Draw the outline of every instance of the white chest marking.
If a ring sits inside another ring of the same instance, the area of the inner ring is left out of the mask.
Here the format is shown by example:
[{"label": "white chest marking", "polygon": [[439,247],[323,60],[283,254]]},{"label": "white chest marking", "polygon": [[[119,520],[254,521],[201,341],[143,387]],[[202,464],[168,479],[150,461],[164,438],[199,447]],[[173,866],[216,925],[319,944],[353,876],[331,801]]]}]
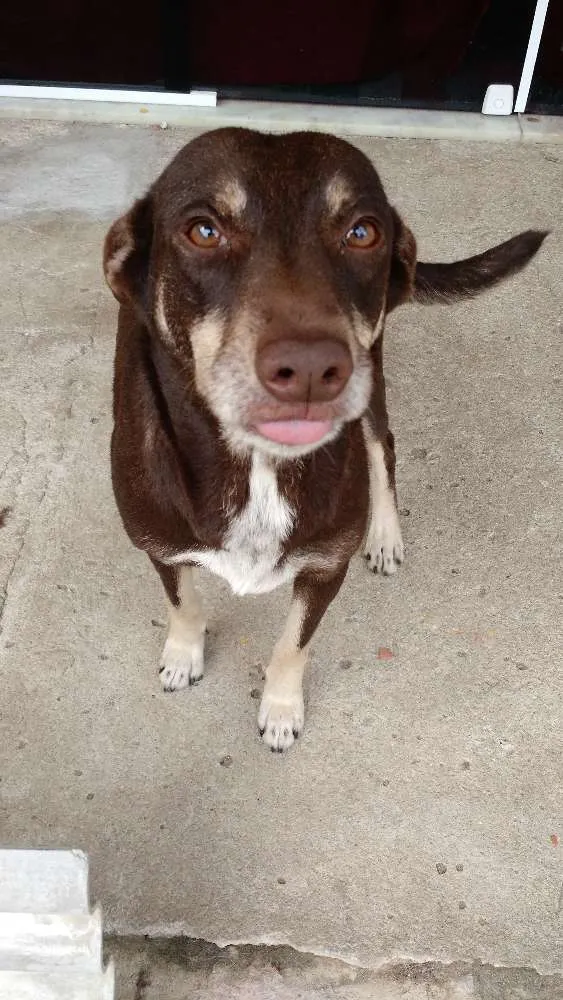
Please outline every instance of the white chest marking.
[{"label": "white chest marking", "polygon": [[266,456],[254,452],[249,480],[249,497],[246,506],[233,518],[224,540],[223,548],[219,550],[185,551],[163,559],[164,563],[175,564],[191,561],[224,578],[236,594],[254,594],[267,592],[295,578],[297,568],[288,561],[280,568],[275,567],[281,554],[281,544],[290,535],[295,514],[278,490],[276,473]]}]

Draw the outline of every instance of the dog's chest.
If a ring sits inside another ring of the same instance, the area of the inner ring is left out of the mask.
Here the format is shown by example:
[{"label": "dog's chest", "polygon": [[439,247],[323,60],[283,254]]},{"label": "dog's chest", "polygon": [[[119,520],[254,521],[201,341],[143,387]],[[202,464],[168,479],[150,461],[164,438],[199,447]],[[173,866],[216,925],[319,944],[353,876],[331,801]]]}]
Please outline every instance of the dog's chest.
[{"label": "dog's chest", "polygon": [[269,591],[294,578],[296,570],[288,560],[278,567],[283,543],[291,532],[294,521],[294,512],[279,490],[275,471],[264,456],[254,454],[249,481],[249,496],[246,506],[232,519],[225,536],[223,547],[219,550],[205,550],[184,554],[192,561],[225,579],[236,594],[255,594]]}]

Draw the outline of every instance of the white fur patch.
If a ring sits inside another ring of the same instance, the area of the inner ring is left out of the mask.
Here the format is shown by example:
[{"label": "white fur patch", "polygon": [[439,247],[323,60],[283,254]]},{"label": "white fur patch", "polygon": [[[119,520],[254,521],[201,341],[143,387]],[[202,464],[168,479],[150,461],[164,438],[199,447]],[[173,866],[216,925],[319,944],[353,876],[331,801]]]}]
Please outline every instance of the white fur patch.
[{"label": "white fur patch", "polygon": [[195,363],[195,380],[197,388],[204,397],[208,399],[209,393],[213,386],[212,369],[221,348],[225,326],[225,319],[220,310],[214,309],[201,320],[193,324],[190,333],[190,337]]},{"label": "white fur patch", "polygon": [[129,234],[128,238],[112,256],[107,259],[106,264],[106,272],[109,276],[113,276],[120,271],[125,261],[130,255],[134,248],[133,238]]},{"label": "white fur patch", "polygon": [[177,691],[197,683],[203,675],[204,669],[204,641],[201,637],[196,641],[189,643],[168,638],[163,650],[159,666],[159,676],[163,689],[167,692]]},{"label": "white fur patch", "polygon": [[130,255],[134,249],[134,241],[128,226],[123,218],[114,223],[113,231],[115,232],[119,229],[121,232],[121,241],[119,246],[111,256],[108,256],[105,261],[104,268],[105,277],[108,284],[113,293],[119,298],[120,290],[118,279],[124,263]]},{"label": "white fur patch", "polygon": [[404,558],[404,549],[394,495],[390,485],[385,464],[383,446],[374,436],[368,423],[365,419],[363,425],[369,465],[370,497],[371,501],[370,522],[365,547],[365,555],[372,570],[387,575],[395,574],[398,564],[402,563]]},{"label": "white fur patch", "polygon": [[305,711],[302,687],[302,679],[307,655],[300,651],[284,663],[287,674],[283,692],[279,692],[277,685],[266,684],[260,707],[258,718],[258,725],[264,741],[271,749],[280,752],[288,749],[303,732]]},{"label": "white fur patch", "polygon": [[381,334],[383,330],[385,318],[385,310],[386,306],[385,301],[376,324],[374,328],[373,332],[372,345]]},{"label": "white fur patch", "polygon": [[330,179],[327,185],[325,192],[325,196],[328,208],[332,215],[338,215],[346,203],[351,201],[352,193],[349,183],[339,174],[337,174]]},{"label": "white fur patch", "polygon": [[367,350],[373,345],[382,332],[385,318],[385,304],[374,327],[367,323],[358,310],[354,309],[353,314],[353,323],[354,333],[359,343]]},{"label": "white fur patch", "polygon": [[157,289],[156,296],[155,317],[156,323],[163,339],[169,345],[174,346],[174,339],[167,320],[164,305],[164,294],[163,283],[159,282]]},{"label": "white fur patch", "polygon": [[294,579],[297,569],[289,562],[278,568],[277,564],[281,554],[281,545],[291,532],[294,520],[294,513],[287,502],[279,492],[275,468],[267,457],[257,451],[253,453],[249,484],[249,496],[247,504],[239,514],[235,516],[225,536],[223,548],[219,550],[187,551],[162,559],[169,564],[194,562],[228,581],[234,593],[242,595],[264,593]]},{"label": "white fur patch", "polygon": [[225,181],[223,186],[217,195],[216,200],[219,209],[236,217],[242,215],[247,203],[247,194],[239,180],[235,178],[230,178]]}]

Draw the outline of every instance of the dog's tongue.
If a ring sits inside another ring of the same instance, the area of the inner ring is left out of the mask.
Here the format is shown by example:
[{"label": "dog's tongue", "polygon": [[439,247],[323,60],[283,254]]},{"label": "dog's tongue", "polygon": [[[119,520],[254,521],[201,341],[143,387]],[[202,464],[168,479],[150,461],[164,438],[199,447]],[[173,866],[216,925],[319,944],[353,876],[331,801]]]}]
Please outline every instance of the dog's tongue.
[{"label": "dog's tongue", "polygon": [[288,421],[274,421],[257,424],[257,430],[262,436],[277,443],[288,445],[304,445],[316,443],[321,440],[330,432],[332,425],[329,421],[295,420]]}]

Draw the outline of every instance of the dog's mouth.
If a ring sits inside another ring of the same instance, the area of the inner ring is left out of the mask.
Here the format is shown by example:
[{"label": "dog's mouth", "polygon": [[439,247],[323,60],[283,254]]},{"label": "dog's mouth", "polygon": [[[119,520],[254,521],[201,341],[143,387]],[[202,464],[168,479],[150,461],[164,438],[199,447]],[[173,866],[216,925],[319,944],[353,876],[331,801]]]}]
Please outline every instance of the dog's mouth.
[{"label": "dog's mouth", "polygon": [[220,394],[218,402],[218,418],[232,447],[243,452],[255,448],[275,457],[284,458],[294,458],[306,455],[335,441],[345,425],[360,418],[368,405],[372,382],[370,360],[361,359],[344,391],[332,400],[279,401],[264,393],[248,391],[247,397],[237,406],[236,394],[232,390]]},{"label": "dog's mouth", "polygon": [[290,420],[276,420],[257,423],[255,429],[260,435],[268,440],[278,444],[290,446],[305,446],[319,443],[332,432],[334,425],[333,421],[327,420],[301,419],[292,419]]}]

